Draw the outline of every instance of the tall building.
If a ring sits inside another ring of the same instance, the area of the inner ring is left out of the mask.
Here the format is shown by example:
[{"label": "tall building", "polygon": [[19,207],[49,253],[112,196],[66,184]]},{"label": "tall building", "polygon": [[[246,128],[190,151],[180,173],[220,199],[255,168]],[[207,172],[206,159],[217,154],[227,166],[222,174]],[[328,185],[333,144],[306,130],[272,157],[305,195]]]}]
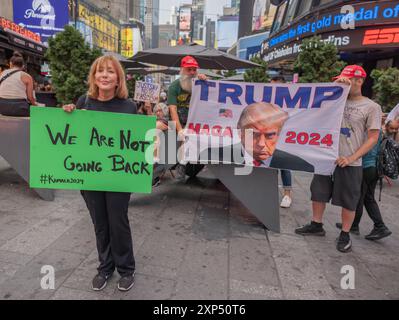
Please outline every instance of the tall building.
[{"label": "tall building", "polygon": [[204,20],[205,4],[205,0],[192,0],[192,36],[193,40],[203,40],[204,28]]},{"label": "tall building", "polygon": [[173,40],[176,40],[177,35],[176,32],[176,25],[174,24],[166,23],[168,24],[159,25],[159,47],[166,47],[170,46]]},{"label": "tall building", "polygon": [[159,0],[145,0],[145,15],[144,19],[145,29],[145,44],[146,48],[154,48],[158,47],[159,43]]},{"label": "tall building", "polygon": [[121,22],[127,22],[129,19],[129,0],[119,0],[115,1],[111,0],[94,0],[96,1],[90,0],[92,1],[86,1],[90,3],[91,3],[110,15],[115,19]]},{"label": "tall building", "polygon": [[254,3],[255,0],[246,0],[240,2],[239,13],[239,23],[238,38],[242,38],[241,37],[250,35],[252,32],[253,13]]},{"label": "tall building", "polygon": [[146,0],[129,0],[129,19],[134,19],[141,22],[144,22],[146,7]]},{"label": "tall building", "polygon": [[13,21],[13,1],[11,0],[0,0],[1,3],[0,8],[0,17],[3,17],[11,21]]},{"label": "tall building", "polygon": [[205,46],[208,48],[213,48],[215,47],[216,33],[216,22],[208,18],[207,22],[206,23],[206,33]]},{"label": "tall building", "polygon": [[240,6],[240,0],[232,0],[231,3],[231,7],[238,8],[239,10]]},{"label": "tall building", "polygon": [[172,6],[170,19],[170,24],[173,25],[177,26],[178,22],[178,18],[179,16],[178,11],[178,7],[174,6]]}]

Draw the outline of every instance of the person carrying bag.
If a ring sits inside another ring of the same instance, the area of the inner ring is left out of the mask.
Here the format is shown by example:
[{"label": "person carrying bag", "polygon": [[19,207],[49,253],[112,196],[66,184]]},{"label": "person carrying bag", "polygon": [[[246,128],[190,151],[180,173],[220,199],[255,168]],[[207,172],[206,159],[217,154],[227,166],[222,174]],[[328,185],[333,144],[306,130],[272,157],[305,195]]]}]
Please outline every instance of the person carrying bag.
[{"label": "person carrying bag", "polygon": [[30,105],[36,105],[36,101],[33,94],[33,80],[31,76],[23,71],[24,64],[24,60],[21,54],[15,51],[14,54],[10,60],[10,69],[3,72],[0,77],[0,114],[8,116],[29,116]]}]

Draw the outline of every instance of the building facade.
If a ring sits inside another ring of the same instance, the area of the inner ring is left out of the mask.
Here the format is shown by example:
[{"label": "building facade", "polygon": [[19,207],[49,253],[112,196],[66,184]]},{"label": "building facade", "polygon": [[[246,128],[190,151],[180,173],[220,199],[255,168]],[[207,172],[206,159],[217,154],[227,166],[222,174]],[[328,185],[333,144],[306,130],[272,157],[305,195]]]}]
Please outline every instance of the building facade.
[{"label": "building facade", "polygon": [[166,23],[168,24],[159,25],[159,46],[160,48],[165,47],[169,47],[176,38],[177,36],[177,32],[176,25],[174,24]]},{"label": "building facade", "polygon": [[122,23],[128,21],[129,17],[129,0],[119,0],[115,1],[111,0],[91,0],[90,2],[95,5],[113,18],[117,20]]},{"label": "building facade", "polygon": [[145,31],[145,48],[154,48],[158,47],[159,41],[159,0],[146,0],[145,5],[145,15],[144,19]]},{"label": "building facade", "polygon": [[205,4],[205,0],[192,0],[192,39],[195,40],[203,40],[204,34],[204,20]]},{"label": "building facade", "polygon": [[[372,61],[374,65],[380,60],[391,59],[391,65],[398,66],[399,62],[398,54],[399,44],[399,0],[363,1],[310,0],[304,1],[291,0],[282,2],[278,8],[269,39],[263,43],[262,52],[262,57],[272,65],[286,64],[293,61],[299,53],[299,47],[304,39],[318,34],[324,41],[332,43],[337,47],[343,59],[350,62]],[[352,5],[355,19],[352,26],[351,20],[345,20],[345,12],[341,12],[342,5]]]},{"label": "building facade", "polygon": [[206,37],[205,46],[208,48],[213,48],[215,47],[216,35],[216,22],[208,18],[207,22],[206,23]]},{"label": "building facade", "polygon": [[0,11],[0,17],[3,17],[9,20],[13,21],[13,0],[1,0]]},{"label": "building facade", "polygon": [[[305,1],[291,0],[285,0],[278,6],[271,31],[270,38],[263,43],[261,56],[271,67],[282,68],[289,68],[299,54],[302,41],[317,34],[323,41],[335,44],[343,60],[351,64],[362,64],[368,73],[375,68],[386,67],[399,67],[399,0],[361,1],[327,0],[309,0]],[[342,9],[344,5],[349,7],[352,11],[346,11]],[[370,92],[371,83],[366,83]]]}]

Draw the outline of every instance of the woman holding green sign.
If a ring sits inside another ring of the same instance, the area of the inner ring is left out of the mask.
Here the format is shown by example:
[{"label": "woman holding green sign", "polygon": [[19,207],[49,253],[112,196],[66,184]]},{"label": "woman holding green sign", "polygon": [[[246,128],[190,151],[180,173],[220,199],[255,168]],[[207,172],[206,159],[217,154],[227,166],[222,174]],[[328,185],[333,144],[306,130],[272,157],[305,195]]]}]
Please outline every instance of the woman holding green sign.
[{"label": "woman holding green sign", "polygon": [[[94,224],[99,260],[98,274],[93,278],[92,285],[93,290],[99,291],[105,288],[107,281],[112,275],[116,268],[121,277],[118,283],[118,290],[125,291],[130,290],[134,283],[135,263],[131,231],[128,218],[128,208],[130,197],[130,193],[117,192],[81,191]],[[62,107],[67,112],[71,112],[76,109],[83,109],[97,111],[136,114],[137,110],[136,104],[128,97],[125,74],[119,62],[113,56],[103,56],[94,61],[91,67],[88,79],[89,85],[88,93],[80,98],[76,105],[70,104]]]}]

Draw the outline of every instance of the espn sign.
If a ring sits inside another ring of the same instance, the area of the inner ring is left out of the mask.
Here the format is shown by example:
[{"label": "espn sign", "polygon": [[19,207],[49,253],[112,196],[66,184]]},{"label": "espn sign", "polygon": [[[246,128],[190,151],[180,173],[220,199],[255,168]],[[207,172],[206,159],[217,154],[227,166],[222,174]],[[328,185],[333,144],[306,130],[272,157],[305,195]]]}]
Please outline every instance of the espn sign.
[{"label": "espn sign", "polygon": [[397,28],[389,28],[379,29],[367,30],[365,33],[363,40],[363,45],[390,44],[399,44],[399,27]]}]

